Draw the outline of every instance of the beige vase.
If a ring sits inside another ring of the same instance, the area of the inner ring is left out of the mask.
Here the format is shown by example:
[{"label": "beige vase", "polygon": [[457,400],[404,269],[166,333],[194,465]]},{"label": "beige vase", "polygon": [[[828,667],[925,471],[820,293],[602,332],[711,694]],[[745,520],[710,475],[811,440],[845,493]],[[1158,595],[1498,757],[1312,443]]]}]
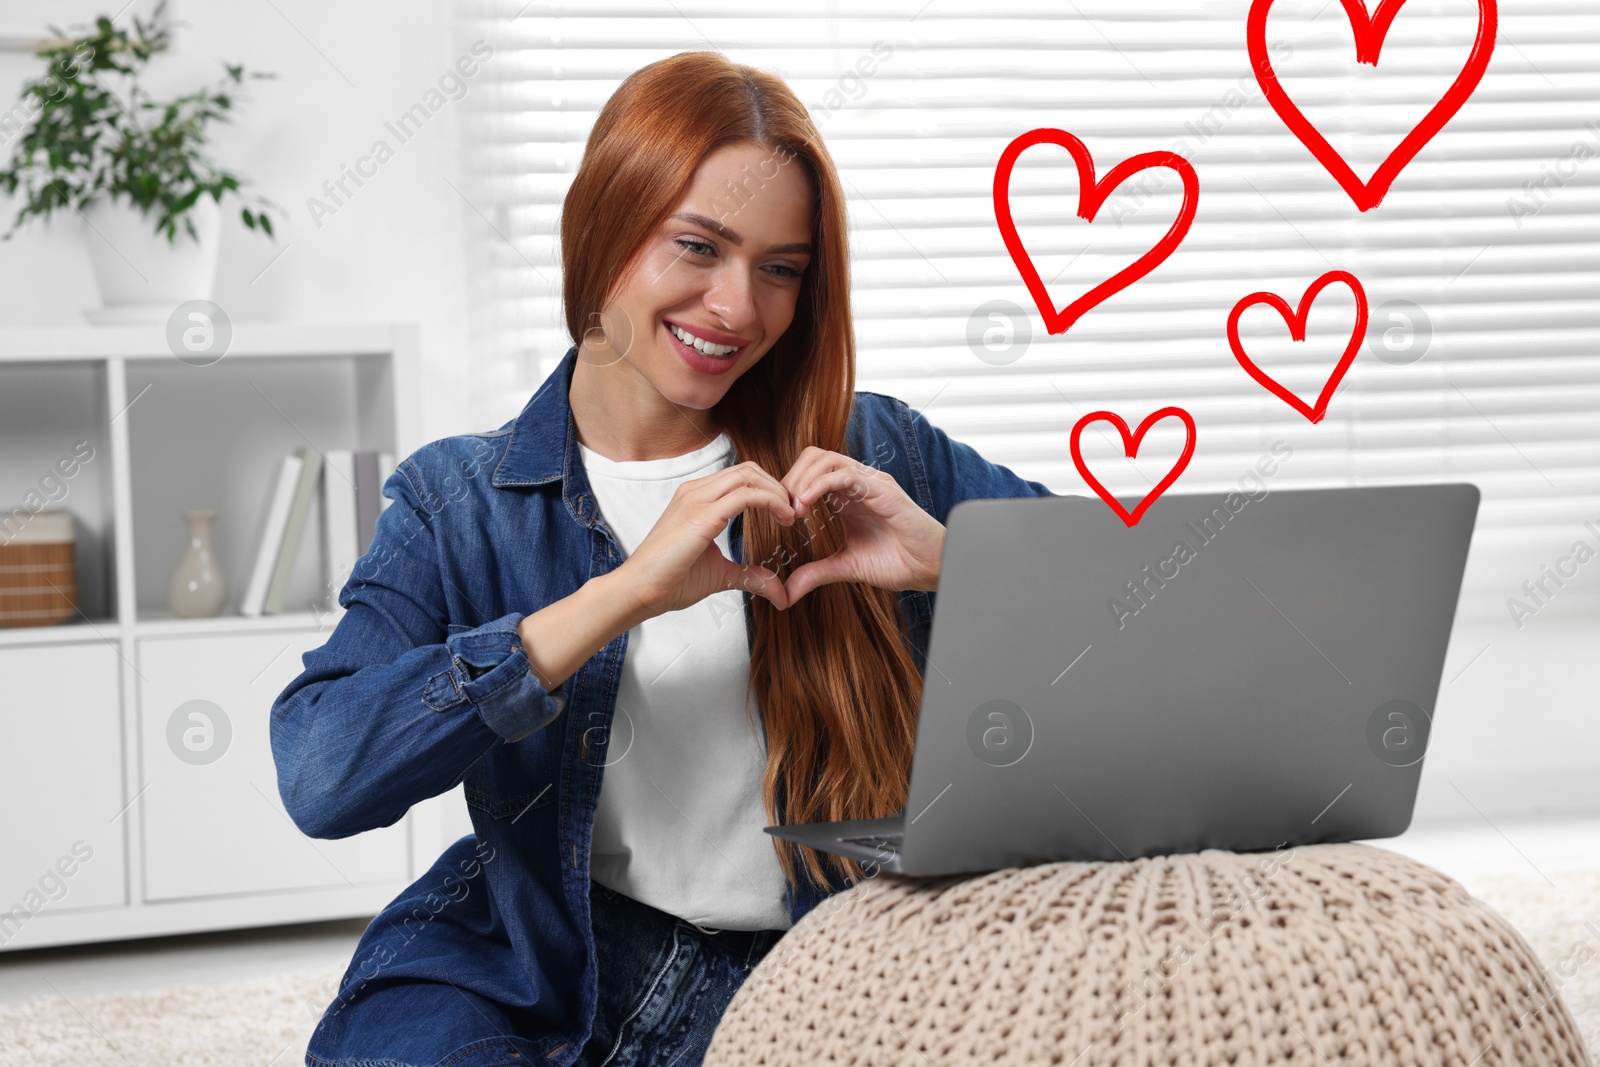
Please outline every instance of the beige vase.
[{"label": "beige vase", "polygon": [[189,526],[189,545],[172,576],[169,597],[171,611],[178,617],[194,618],[215,616],[227,600],[227,587],[222,571],[215,558],[212,546],[212,531],[217,512],[210,509],[194,509],[183,512]]}]

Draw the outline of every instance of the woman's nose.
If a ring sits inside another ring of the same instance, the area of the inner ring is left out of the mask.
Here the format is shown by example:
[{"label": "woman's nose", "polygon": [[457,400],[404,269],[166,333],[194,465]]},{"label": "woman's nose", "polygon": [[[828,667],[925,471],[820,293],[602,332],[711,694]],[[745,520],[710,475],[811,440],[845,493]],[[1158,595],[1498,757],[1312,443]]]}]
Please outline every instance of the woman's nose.
[{"label": "woman's nose", "polygon": [[719,271],[705,297],[705,306],[720,317],[722,327],[733,333],[745,334],[756,319],[757,311],[754,295],[753,282],[743,270]]}]

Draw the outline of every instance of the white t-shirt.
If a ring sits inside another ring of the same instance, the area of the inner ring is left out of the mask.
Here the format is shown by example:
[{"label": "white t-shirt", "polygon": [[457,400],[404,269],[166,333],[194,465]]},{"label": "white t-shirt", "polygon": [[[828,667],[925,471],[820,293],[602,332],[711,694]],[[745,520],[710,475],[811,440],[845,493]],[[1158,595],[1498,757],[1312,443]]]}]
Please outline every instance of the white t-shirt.
[{"label": "white t-shirt", "polygon": [[[766,759],[764,740],[745,709],[749,651],[741,590],[736,588],[711,595],[692,606],[650,618],[630,631],[602,778],[591,848],[591,877],[600,884],[704,927],[741,930],[790,928],[783,878],[760,795]],[[685,455],[641,461],[614,461],[578,444],[601,514],[629,557],[661,518],[678,484],[730,466],[734,449],[725,433],[709,444]],[[715,543],[731,559],[726,527]]]}]

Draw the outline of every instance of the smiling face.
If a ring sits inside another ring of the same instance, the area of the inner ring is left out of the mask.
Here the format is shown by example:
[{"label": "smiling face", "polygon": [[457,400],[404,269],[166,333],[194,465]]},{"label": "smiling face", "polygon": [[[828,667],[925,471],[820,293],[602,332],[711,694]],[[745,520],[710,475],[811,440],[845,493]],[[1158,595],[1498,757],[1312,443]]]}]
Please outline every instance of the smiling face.
[{"label": "smiling face", "polygon": [[723,146],[702,159],[686,192],[667,219],[648,236],[624,274],[610,304],[601,313],[603,330],[592,326],[580,343],[579,360],[591,366],[630,371],[671,404],[708,413],[738,377],[762,358],[791,324],[812,253],[813,195],[801,161],[785,150],[743,142]]}]

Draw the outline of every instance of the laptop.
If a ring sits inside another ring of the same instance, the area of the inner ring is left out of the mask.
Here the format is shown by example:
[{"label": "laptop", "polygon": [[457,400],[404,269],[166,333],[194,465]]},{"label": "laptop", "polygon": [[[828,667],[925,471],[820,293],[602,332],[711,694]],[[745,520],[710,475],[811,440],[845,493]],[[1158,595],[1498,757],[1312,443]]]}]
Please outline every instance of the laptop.
[{"label": "laptop", "polygon": [[1100,499],[1083,496],[964,500],[949,512],[906,806],[896,817],[767,827],[767,833],[907,875],[947,875],[1058,861],[1111,861],[1216,848],[1239,852],[1396,836],[1409,826],[1479,499],[1473,484],[1437,484],[1163,495],[1130,528]]}]

